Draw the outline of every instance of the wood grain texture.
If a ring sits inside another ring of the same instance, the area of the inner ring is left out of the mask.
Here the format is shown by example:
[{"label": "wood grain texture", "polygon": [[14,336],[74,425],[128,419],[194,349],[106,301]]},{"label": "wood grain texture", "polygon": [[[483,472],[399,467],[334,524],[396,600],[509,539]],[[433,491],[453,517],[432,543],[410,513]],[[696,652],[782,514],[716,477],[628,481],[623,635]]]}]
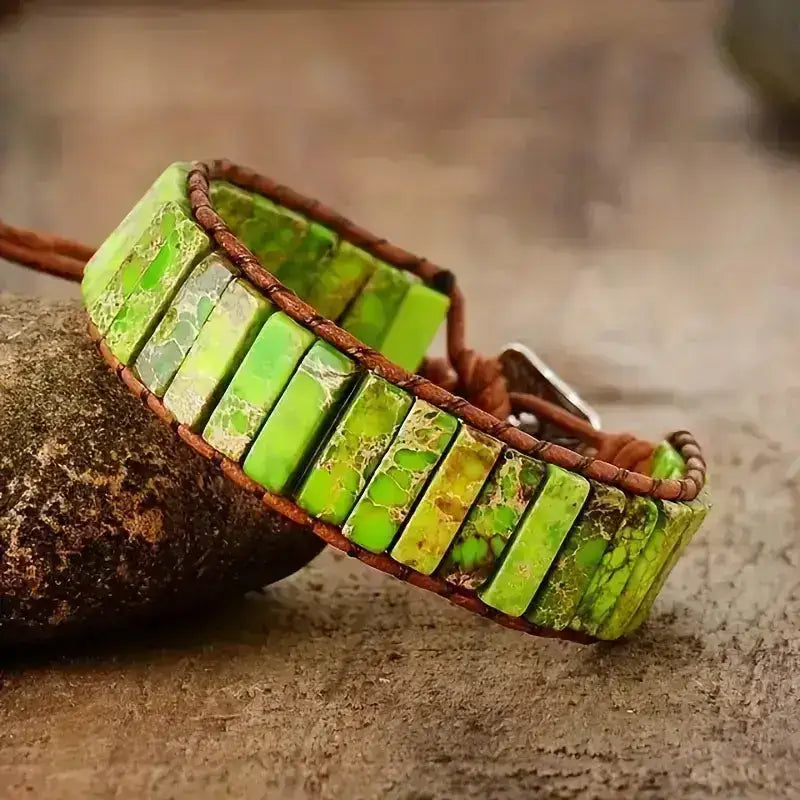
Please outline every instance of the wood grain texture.
[{"label": "wood grain texture", "polygon": [[[498,2],[305,4],[294,10],[251,7],[225,16],[211,8],[180,16],[144,9],[112,12],[95,5],[80,13],[34,11],[0,35],[0,95],[2,99],[0,211],[8,220],[98,242],[164,165],[182,156],[227,154],[312,194],[457,273],[470,303],[470,338],[486,353],[522,337],[598,406],[608,429],[631,428],[642,434],[688,427],[708,448],[716,510],[655,605],[653,621],[627,646],[584,648],[532,639],[491,625],[331,553],[265,597],[246,601],[239,612],[72,653],[6,658],[0,702],[0,784],[8,797],[152,797],[331,798],[618,798],[792,797],[800,780],[797,658],[800,653],[797,521],[800,510],[800,365],[797,348],[800,171],[773,130],[763,128],[747,96],[719,64],[713,41],[716,3],[607,1],[601,15],[592,1]],[[235,53],[200,75],[188,67],[191,47]],[[78,202],[65,201],[76,182],[83,188]],[[210,100],[226,113],[207,115]]]}]

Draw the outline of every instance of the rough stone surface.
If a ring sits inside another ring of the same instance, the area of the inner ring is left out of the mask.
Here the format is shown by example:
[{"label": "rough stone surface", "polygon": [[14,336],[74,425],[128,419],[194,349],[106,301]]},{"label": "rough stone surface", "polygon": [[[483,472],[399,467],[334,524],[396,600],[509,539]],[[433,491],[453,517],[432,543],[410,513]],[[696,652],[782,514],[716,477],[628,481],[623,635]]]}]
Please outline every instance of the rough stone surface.
[{"label": "rough stone surface", "polygon": [[320,551],[316,539],[236,490],[200,457],[194,455],[139,405],[104,365],[85,333],[85,317],[75,304],[19,299],[0,294],[0,645],[79,632],[95,635],[139,618],[165,618],[179,611],[253,589],[291,573]]},{"label": "rough stone surface", "polygon": [[[0,33],[1,217],[99,243],[167,162],[200,154],[227,155],[322,199],[377,232],[455,271],[468,302],[468,342],[481,353],[497,354],[507,341],[527,342],[599,410],[605,427],[653,437],[688,427],[708,451],[715,508],[664,586],[650,619],[629,642],[584,647],[518,635],[328,550],[306,570],[229,611],[76,649],[4,658],[0,707],[0,797],[87,800],[376,800],[796,800],[800,777],[800,585],[800,463],[800,361],[798,351],[800,178],[775,129],[765,128],[750,97],[719,62],[713,39],[718,3],[603,1],[528,2],[443,0],[423,3],[302,3],[175,6],[86,3],[82,13],[64,13],[62,3],[28,3],[19,24]],[[74,287],[8,267],[0,281],[19,292],[75,292]],[[211,54],[214,69],[198,68],[197,52]]]}]

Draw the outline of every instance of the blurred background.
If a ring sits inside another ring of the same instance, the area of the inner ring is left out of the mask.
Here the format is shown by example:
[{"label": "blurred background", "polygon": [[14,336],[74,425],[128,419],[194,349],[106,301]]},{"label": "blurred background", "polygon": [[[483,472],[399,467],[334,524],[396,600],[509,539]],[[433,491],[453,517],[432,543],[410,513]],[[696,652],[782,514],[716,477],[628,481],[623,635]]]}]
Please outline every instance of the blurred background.
[{"label": "blurred background", "polygon": [[[14,739],[5,773],[55,796],[141,796],[158,783],[158,796],[260,797],[268,782],[277,797],[533,797],[541,784],[568,798],[573,787],[640,788],[635,797],[793,796],[800,779],[794,706],[800,591],[797,587],[800,456],[798,321],[800,302],[800,159],[791,109],[800,96],[800,9],[797,0],[739,0],[733,27],[725,28],[730,5],[712,0],[473,0],[249,3],[0,2],[0,218],[99,244],[168,162],[226,156],[318,197],[372,230],[455,271],[468,300],[470,341],[487,354],[516,339],[533,346],[600,411],[607,426],[653,437],[687,426],[708,449],[717,508],[707,528],[667,586],[653,623],[630,649],[574,651],[488,627],[424,594],[330,554],[232,619],[153,654],[112,657],[99,668],[66,667],[20,682],[3,732]],[[0,291],[77,297],[76,287],[4,266]],[[529,710],[516,707],[514,674],[531,674]],[[158,744],[164,731],[138,708],[168,710],[171,743]],[[528,792],[493,794],[498,781],[520,780]],[[78,750],[75,730],[93,735],[93,756]],[[84,711],[52,717],[51,697]],[[113,781],[126,774],[130,793],[112,793]],[[671,795],[652,788],[674,781]],[[125,773],[128,756],[143,766]]]}]

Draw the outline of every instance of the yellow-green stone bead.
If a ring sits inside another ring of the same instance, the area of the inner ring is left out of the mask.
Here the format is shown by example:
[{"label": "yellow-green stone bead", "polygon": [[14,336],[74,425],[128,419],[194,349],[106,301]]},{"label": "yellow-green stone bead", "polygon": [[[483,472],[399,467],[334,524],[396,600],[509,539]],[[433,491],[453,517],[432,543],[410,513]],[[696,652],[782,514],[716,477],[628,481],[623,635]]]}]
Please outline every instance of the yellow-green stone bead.
[{"label": "yellow-green stone bead", "polygon": [[158,397],[162,397],[187,354],[195,342],[200,331],[233,277],[232,265],[217,253],[211,253],[196,266],[173,300],[152,336],[145,345],[135,363],[135,370],[142,383]]},{"label": "yellow-green stone bead", "polygon": [[123,262],[130,250],[141,236],[151,221],[159,205],[169,201],[177,201],[188,207],[186,182],[190,165],[186,163],[174,163],[167,168],[117,227],[105,240],[85,266],[82,282],[82,295],[84,306],[90,310]]},{"label": "yellow-green stone bead", "polygon": [[454,584],[477,589],[491,574],[530,501],[545,476],[545,465],[512,450],[506,450],[486,484],[447,554],[438,574]]},{"label": "yellow-green stone bead", "polygon": [[203,431],[203,436],[207,442],[234,461],[241,459],[264,421],[277,402],[304,355],[314,342],[315,336],[284,313],[280,312],[271,316],[264,325],[240,365]]},{"label": "yellow-green stone bead", "polygon": [[630,576],[611,613],[597,631],[597,636],[602,639],[613,640],[622,636],[648,592],[669,559],[671,553],[679,544],[681,538],[692,518],[692,511],[687,504],[664,501],[658,501],[659,514],[657,523],[635,563]]},{"label": "yellow-green stone bead", "polygon": [[448,312],[450,301],[447,296],[423,284],[419,283],[411,286],[390,323],[379,349],[386,358],[412,372],[418,369],[436,334]]},{"label": "yellow-green stone bead", "polygon": [[355,377],[356,368],[353,362],[326,342],[318,341],[307,354],[255,440],[244,462],[243,469],[248,476],[270,491],[279,494],[287,492],[304,469],[341,403],[345,399]]},{"label": "yellow-green stone bead", "polygon": [[537,625],[558,630],[565,629],[572,619],[578,604],[585,591],[609,544],[622,522],[626,505],[626,496],[621,490],[590,480],[590,494],[588,500],[540,589],[535,596],[531,608],[526,615],[527,619]]},{"label": "yellow-green stone bead", "polygon": [[147,267],[152,263],[169,237],[187,217],[182,204],[170,201],[159,207],[149,224],[125,257],[119,268],[111,277],[107,285],[89,309],[90,318],[101,333],[105,335],[128,296],[134,291]]},{"label": "yellow-green stone bead", "polygon": [[711,498],[710,493],[706,487],[697,499],[686,503],[691,512],[692,516],[677,545],[671,553],[666,563],[648,590],[646,595],[627,627],[625,633],[630,633],[636,630],[648,616],[653,604],[660,593],[673,568],[680,559],[687,547],[702,525],[711,507]]},{"label": "yellow-green stone bead", "polygon": [[236,279],[231,282],[205,324],[164,396],[164,404],[180,422],[197,431],[202,427],[264,322],[275,308],[243,280]]},{"label": "yellow-green stone bead", "polygon": [[438,464],[459,427],[456,418],[422,400],[417,398],[390,447],[369,482],[343,528],[344,535],[366,549],[376,553],[383,552],[389,548],[431,474]]},{"label": "yellow-green stone bead", "polygon": [[589,483],[584,477],[553,465],[548,465],[546,481],[539,495],[524,515],[493,576],[479,591],[479,595],[486,604],[513,616],[521,616],[529,606],[581,510],[589,493]]},{"label": "yellow-green stone bead", "polygon": [[300,243],[290,254],[277,270],[276,277],[302,299],[307,300],[314,285],[327,268],[329,260],[336,246],[337,238],[333,233],[318,223],[310,222],[304,237]]},{"label": "yellow-green stone bead", "polygon": [[210,196],[212,205],[217,213],[234,233],[240,231],[244,223],[254,217],[255,201],[255,195],[228,182],[214,179],[210,184]]},{"label": "yellow-green stone bead", "polygon": [[357,296],[376,269],[376,260],[369,254],[347,241],[340,241],[336,254],[329,261],[311,288],[308,297],[307,302],[323,316],[334,320],[338,320],[353,298]]},{"label": "yellow-green stone bead", "polygon": [[306,475],[296,496],[296,503],[313,516],[336,525],[343,523],[352,509],[359,495],[387,450],[411,405],[410,395],[376,375],[368,373],[362,380],[341,414],[331,435],[323,445]]},{"label": "yellow-green stone bead", "polygon": [[377,262],[375,270],[360,293],[342,319],[341,326],[366,345],[380,351],[387,332],[404,298],[416,279],[409,273],[392,267],[382,262]]},{"label": "yellow-green stone bead", "polygon": [[652,477],[658,479],[679,479],[685,474],[685,461],[678,451],[668,441],[663,441],[656,448],[653,455],[651,473]]},{"label": "yellow-green stone bead", "polygon": [[391,551],[391,557],[421,573],[430,575],[437,569],[484,484],[502,449],[500,442],[467,426],[462,426],[455,438],[451,447],[433,476],[420,501]]},{"label": "yellow-green stone bead", "polygon": [[613,609],[632,572],[634,565],[658,521],[658,509],[653,500],[645,497],[634,496],[629,498],[624,521],[605,554],[578,606],[575,615],[569,627],[595,636]]},{"label": "yellow-green stone bead", "polygon": [[108,331],[106,341],[113,354],[127,366],[133,362],[152,333],[178,290],[196,263],[210,251],[210,242],[207,236],[192,219],[186,218],[177,224],[154,259],[145,270],[133,291],[129,294]]}]

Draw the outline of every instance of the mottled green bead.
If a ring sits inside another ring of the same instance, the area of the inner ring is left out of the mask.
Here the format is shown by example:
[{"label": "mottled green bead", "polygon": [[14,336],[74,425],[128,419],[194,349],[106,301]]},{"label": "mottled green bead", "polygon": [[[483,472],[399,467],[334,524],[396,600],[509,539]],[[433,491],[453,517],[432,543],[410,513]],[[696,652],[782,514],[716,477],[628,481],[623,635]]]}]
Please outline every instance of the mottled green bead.
[{"label": "mottled green bead", "polygon": [[388,451],[378,466],[343,528],[344,535],[366,549],[376,553],[383,552],[389,548],[431,474],[438,464],[456,432],[458,425],[456,418],[418,398],[413,405]]},{"label": "mottled green bead", "polygon": [[582,597],[610,542],[622,523],[626,502],[626,495],[618,489],[590,480],[590,493],[589,498],[575,525],[569,534],[544,582],[535,596],[526,618],[536,625],[561,630],[569,624]]},{"label": "mottled green bead", "polygon": [[197,431],[202,427],[264,322],[275,308],[248,284],[237,278],[227,288],[206,322],[164,396],[164,405],[174,414],[178,421]]},{"label": "mottled green bead", "polygon": [[135,362],[135,370],[142,383],[158,397],[162,397],[187,354],[195,342],[200,331],[233,277],[232,266],[217,253],[212,253],[197,265],[178,292],[152,336],[147,342]]},{"label": "mottled green bead", "polygon": [[317,341],[307,354],[255,440],[244,462],[243,469],[246,474],[271,492],[286,494],[305,467],[352,385],[356,372],[355,363],[324,341]]},{"label": "mottled green bead", "polygon": [[84,270],[82,282],[82,296],[84,305],[87,309],[91,309],[123,262],[133,246],[140,238],[151,221],[159,206],[168,201],[176,201],[188,208],[186,181],[190,165],[186,163],[174,163],[167,168],[117,227],[105,240],[86,265]]},{"label": "mottled green bead", "polygon": [[334,320],[338,320],[353,298],[357,296],[376,269],[376,260],[369,254],[346,241],[341,241],[335,254],[318,276],[308,295],[307,302],[323,316]]},{"label": "mottled green bead", "polygon": [[108,331],[106,341],[113,354],[125,365],[131,364],[153,332],[174,296],[193,268],[210,251],[210,240],[194,221],[187,218],[177,224],[154,259],[145,270],[133,291],[129,294]]},{"label": "mottled green bead", "polygon": [[451,302],[447,296],[423,284],[419,283],[411,286],[390,323],[379,349],[386,358],[412,372],[417,370],[446,316]]},{"label": "mottled green bead", "polygon": [[601,562],[580,602],[569,627],[595,635],[610,614],[629,578],[638,557],[644,547],[658,520],[658,509],[655,503],[647,497],[634,496],[629,498],[624,521],[602,558]]},{"label": "mottled green bead", "polygon": [[300,243],[285,260],[277,270],[276,275],[281,282],[304,300],[309,297],[313,286],[328,267],[328,262],[337,244],[337,237],[332,232],[315,222],[310,222],[305,235]]},{"label": "mottled green bead", "polygon": [[106,334],[128,296],[134,291],[147,267],[153,262],[168,238],[187,217],[181,204],[170,201],[161,205],[139,238],[130,250],[115,273],[89,310],[89,317],[101,333]]},{"label": "mottled green bead", "polygon": [[667,441],[663,441],[655,449],[652,459],[651,476],[657,479],[679,479],[685,474],[685,461],[678,451]]},{"label": "mottled green bead", "polygon": [[375,270],[342,319],[341,326],[369,347],[380,350],[392,322],[405,296],[416,279],[408,272],[393,268],[382,262],[377,262]]},{"label": "mottled green bead", "polygon": [[369,373],[363,377],[338,420],[333,431],[321,448],[307,472],[296,496],[296,503],[313,516],[336,525],[343,523],[352,509],[359,495],[386,452],[411,405],[410,395],[376,375]]},{"label": "mottled green bead", "polygon": [[240,231],[243,224],[254,216],[255,202],[255,195],[228,182],[214,179],[210,184],[210,197],[213,208],[233,232]]},{"label": "mottled green bead", "polygon": [[660,593],[673,568],[680,559],[687,547],[702,525],[711,507],[711,498],[710,493],[706,487],[698,498],[685,504],[690,509],[692,517],[684,530],[676,547],[672,550],[666,563],[650,586],[644,598],[627,627],[625,633],[631,633],[639,627],[649,614],[653,604]]},{"label": "mottled green bead", "polygon": [[622,636],[651,587],[666,564],[673,550],[678,546],[682,536],[692,518],[692,511],[687,504],[665,501],[660,501],[656,503],[660,511],[657,523],[635,563],[630,576],[612,611],[596,632],[599,639],[613,640]]},{"label": "mottled green bead", "polygon": [[548,465],[545,483],[539,495],[524,515],[493,576],[479,591],[479,595],[486,604],[512,616],[521,616],[528,608],[582,508],[589,493],[589,482],[581,476],[553,465]]},{"label": "mottled green bead", "polygon": [[467,426],[462,426],[455,438],[451,447],[433,476],[420,501],[391,551],[393,559],[429,576],[436,570],[475,501],[502,449],[501,442]]},{"label": "mottled green bead", "polygon": [[315,336],[281,311],[272,315],[264,325],[242,361],[219,403],[214,410],[203,432],[203,436],[207,442],[234,461],[240,460],[266,418],[277,402],[304,355],[315,341]]},{"label": "mottled green bead", "polygon": [[452,583],[471,588],[478,588],[491,574],[530,501],[545,476],[545,465],[512,450],[506,450],[483,489],[437,573]]}]

